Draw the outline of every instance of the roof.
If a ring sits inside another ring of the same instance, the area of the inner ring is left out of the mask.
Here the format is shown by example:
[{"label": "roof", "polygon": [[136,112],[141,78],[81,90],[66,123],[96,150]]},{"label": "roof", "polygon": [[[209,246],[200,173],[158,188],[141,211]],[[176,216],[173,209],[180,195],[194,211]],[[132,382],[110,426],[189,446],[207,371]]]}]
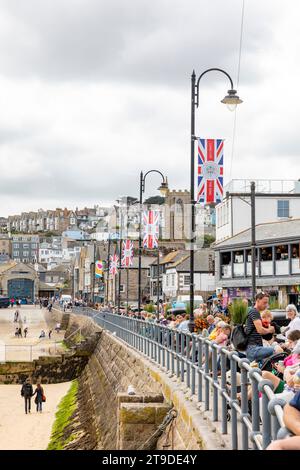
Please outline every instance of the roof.
[{"label": "roof", "polygon": [[[173,263],[176,261],[181,260],[184,256],[188,256],[188,252],[184,250],[174,250],[176,251],[172,251],[166,255],[161,259],[160,258],[159,264],[162,265],[166,264]],[[155,256],[151,264],[153,265],[157,265],[157,256]]]},{"label": "roof", "polygon": [[[151,264],[153,260],[153,257],[148,257],[142,256],[141,261],[141,265],[143,270],[144,269],[148,268]],[[133,269],[137,269],[138,267],[138,258],[137,256],[133,258],[133,265],[129,268]]]},{"label": "roof", "polygon": [[2,273],[16,266],[19,263],[14,262],[11,262],[7,263],[0,265],[0,273]]},{"label": "roof", "polygon": [[52,291],[56,289],[56,287],[40,281],[39,284],[39,290],[42,291]]},{"label": "roof", "polygon": [[[213,255],[213,251],[209,249],[204,249],[195,251],[194,256],[194,271],[199,272],[209,272],[209,254]],[[169,266],[169,268],[175,268],[179,272],[190,272],[190,256],[188,252],[186,252],[186,255],[181,259],[174,263]]]},{"label": "roof", "polygon": [[[291,220],[282,221],[260,224],[256,225],[256,242],[272,242],[287,239],[287,240],[296,239],[300,239],[300,219],[293,219]],[[219,243],[214,243],[214,249],[219,250],[217,249],[229,248],[238,245],[250,245],[251,241],[251,228],[250,228],[230,238]]]}]

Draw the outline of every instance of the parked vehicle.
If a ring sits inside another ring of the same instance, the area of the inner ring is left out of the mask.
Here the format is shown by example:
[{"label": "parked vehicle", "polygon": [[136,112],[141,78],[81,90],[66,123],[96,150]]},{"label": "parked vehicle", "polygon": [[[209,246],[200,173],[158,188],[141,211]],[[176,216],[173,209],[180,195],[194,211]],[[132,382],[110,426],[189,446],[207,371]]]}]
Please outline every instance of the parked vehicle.
[{"label": "parked vehicle", "polygon": [[1,298],[0,296],[0,308],[8,308],[10,304],[10,299],[7,297],[2,296]]}]

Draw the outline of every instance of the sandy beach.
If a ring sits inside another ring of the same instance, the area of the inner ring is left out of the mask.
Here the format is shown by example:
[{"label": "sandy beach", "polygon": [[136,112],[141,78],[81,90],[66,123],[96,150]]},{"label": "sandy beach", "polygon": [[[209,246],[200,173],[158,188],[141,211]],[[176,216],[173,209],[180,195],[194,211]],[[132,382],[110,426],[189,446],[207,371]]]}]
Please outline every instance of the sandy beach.
[{"label": "sandy beach", "polygon": [[32,400],[31,409],[31,413],[26,415],[24,408],[24,400],[20,395],[21,385],[0,385],[0,450],[43,450],[47,448],[50,439],[52,427],[55,419],[55,414],[59,403],[61,399],[67,392],[71,384],[70,382],[65,382],[67,383],[44,385],[47,402],[43,405],[44,408],[42,413],[37,413],[35,407],[34,400]]}]

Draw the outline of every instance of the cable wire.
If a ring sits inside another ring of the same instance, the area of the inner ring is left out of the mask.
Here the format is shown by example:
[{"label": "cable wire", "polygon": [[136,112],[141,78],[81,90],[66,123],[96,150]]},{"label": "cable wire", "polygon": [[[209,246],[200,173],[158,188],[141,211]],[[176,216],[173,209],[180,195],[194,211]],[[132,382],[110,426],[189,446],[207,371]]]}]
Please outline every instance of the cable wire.
[{"label": "cable wire", "polygon": [[[242,52],[243,39],[244,25],[244,20],[245,4],[245,0],[242,1],[241,22],[240,34],[239,49],[238,63],[237,76],[237,89],[238,89],[240,77],[241,58]],[[229,181],[231,180],[234,155],[236,133],[237,107],[234,112],[233,132],[232,143],[232,147],[230,164]]]}]

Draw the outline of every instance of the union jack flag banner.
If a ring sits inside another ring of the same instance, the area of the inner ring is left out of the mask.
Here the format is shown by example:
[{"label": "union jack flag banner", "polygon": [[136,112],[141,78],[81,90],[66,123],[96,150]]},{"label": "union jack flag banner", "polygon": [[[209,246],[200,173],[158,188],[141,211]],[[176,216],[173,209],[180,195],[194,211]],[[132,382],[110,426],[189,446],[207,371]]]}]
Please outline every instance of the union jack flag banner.
[{"label": "union jack flag banner", "polygon": [[160,212],[157,210],[149,210],[147,211],[143,211],[143,247],[149,249],[158,248],[159,228],[159,220]]},{"label": "union jack flag banner", "polygon": [[128,240],[123,240],[122,245],[122,252],[121,263],[122,267],[127,267],[132,266],[133,262],[133,242],[134,241],[126,239]]},{"label": "union jack flag banner", "polygon": [[211,203],[218,203],[222,201],[223,197],[223,162],[224,154],[223,156],[224,141],[220,139],[198,139],[198,173],[197,198],[197,202],[206,204]]},{"label": "union jack flag banner", "polygon": [[119,258],[115,253],[114,255],[110,255],[110,262],[109,273],[114,276],[118,273],[118,270]]}]

